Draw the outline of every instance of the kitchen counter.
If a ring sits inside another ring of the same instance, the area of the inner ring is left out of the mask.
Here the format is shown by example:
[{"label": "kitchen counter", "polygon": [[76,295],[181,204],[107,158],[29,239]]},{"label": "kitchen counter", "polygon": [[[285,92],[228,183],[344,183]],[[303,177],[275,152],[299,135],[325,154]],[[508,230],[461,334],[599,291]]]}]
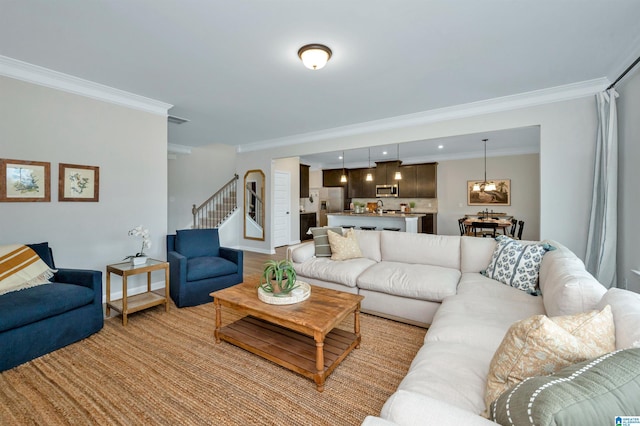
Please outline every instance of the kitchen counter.
[{"label": "kitchen counter", "polygon": [[386,228],[399,228],[399,231],[415,233],[419,232],[418,219],[426,215],[422,213],[384,213],[380,214],[372,213],[366,213],[358,214],[350,212],[327,213],[328,225],[337,227],[346,226],[352,226],[358,228],[365,226],[372,226],[379,230]]}]

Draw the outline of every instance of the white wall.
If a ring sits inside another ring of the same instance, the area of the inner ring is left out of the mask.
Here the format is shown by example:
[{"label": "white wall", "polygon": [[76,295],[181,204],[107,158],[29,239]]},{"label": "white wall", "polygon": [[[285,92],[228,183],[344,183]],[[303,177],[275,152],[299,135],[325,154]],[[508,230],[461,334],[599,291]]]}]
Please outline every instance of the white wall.
[{"label": "white wall", "polygon": [[[154,258],[165,259],[164,241],[167,225],[167,126],[166,117],[136,110],[0,76],[0,117],[0,157],[21,160],[45,161],[51,163],[51,203],[0,202],[0,244],[49,242],[54,251],[56,265],[60,267],[102,270],[104,279],[105,267],[139,251],[141,239],[127,236],[128,230],[141,224],[150,230],[153,247],[145,251]],[[58,163],[68,163],[100,167],[99,202],[58,202]],[[119,291],[119,277],[113,277],[114,292]]]},{"label": "white wall", "polygon": [[541,149],[540,154],[540,239],[555,239],[573,250],[579,257],[584,258],[586,250],[593,170],[595,138],[597,123],[595,112],[595,97],[590,96],[572,100],[457,119],[411,126],[350,136],[335,137],[330,139],[240,154],[238,159],[239,169],[246,160],[253,165],[266,165],[270,158],[282,158],[318,152],[320,142],[323,151],[332,151],[442,137],[527,126],[540,126]]},{"label": "white wall", "polygon": [[[236,156],[234,147],[220,144],[205,147],[193,148],[191,154],[178,154],[175,159],[168,159],[168,225],[167,232],[172,234],[178,229],[183,229],[192,225],[192,208],[193,204],[198,206],[210,197],[235,175],[236,167]],[[240,178],[238,188],[238,203],[242,203],[242,181]]]},{"label": "white wall", "polygon": [[438,166],[438,234],[451,235],[459,235],[458,218],[483,210],[488,207],[496,212],[504,212],[516,218],[525,222],[523,239],[536,240],[540,237],[540,225],[539,221],[540,213],[540,177],[539,154],[522,155],[487,158],[487,179],[511,179],[511,206],[467,206],[467,180],[481,180],[484,176],[484,159],[474,159],[439,161]]},{"label": "white wall", "polygon": [[625,280],[629,289],[640,293],[640,276],[632,273],[631,269],[640,270],[640,228],[638,224],[638,214],[640,210],[640,192],[638,188],[640,181],[640,168],[638,164],[640,157],[640,71],[636,71],[634,75],[626,78],[616,89],[620,94],[617,103],[619,118],[619,171],[618,182],[619,186],[618,201],[618,225],[619,229],[617,250],[618,260],[617,274],[619,286],[624,287]]}]

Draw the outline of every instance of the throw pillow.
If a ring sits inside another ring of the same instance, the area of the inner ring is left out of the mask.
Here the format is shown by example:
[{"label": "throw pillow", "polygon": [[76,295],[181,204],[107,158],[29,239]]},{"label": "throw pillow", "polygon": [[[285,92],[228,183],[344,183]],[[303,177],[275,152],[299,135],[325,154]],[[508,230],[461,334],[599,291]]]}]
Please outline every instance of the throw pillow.
[{"label": "throw pillow", "polygon": [[327,234],[329,230],[333,231],[342,235],[342,228],[338,227],[323,227],[319,228],[310,228],[310,232],[312,233],[314,241],[315,249],[315,257],[331,257],[332,253]]},{"label": "throw pillow", "polygon": [[506,236],[498,236],[496,239],[497,243],[489,265],[486,270],[481,272],[483,275],[526,292],[533,295],[538,295],[538,278],[541,261],[544,254],[548,251],[554,249],[548,244],[523,244]]},{"label": "throw pillow", "polygon": [[612,423],[617,416],[637,416],[640,410],[640,349],[635,348],[605,354],[595,359],[586,361],[569,366],[549,376],[529,378],[503,393],[491,406],[490,419],[502,425],[514,425],[533,424],[537,425],[592,424],[604,425]]},{"label": "throw pillow", "polygon": [[601,311],[593,311],[576,315],[550,318],[543,315],[538,315],[516,322],[510,327],[492,359],[487,380],[485,399],[488,414],[489,406],[507,389],[519,383],[526,378],[543,374],[549,374],[569,365],[602,355],[615,349],[615,332],[611,310],[608,305]]},{"label": "throw pillow", "polygon": [[0,295],[27,288],[49,283],[49,279],[53,277],[55,270],[50,269],[46,263],[42,261],[35,251],[27,246],[14,244],[12,245],[0,246]]},{"label": "throw pillow", "polygon": [[333,231],[328,231],[328,237],[332,252],[331,259],[334,260],[346,260],[356,258],[361,258],[362,254],[355,233],[351,228],[344,237]]}]

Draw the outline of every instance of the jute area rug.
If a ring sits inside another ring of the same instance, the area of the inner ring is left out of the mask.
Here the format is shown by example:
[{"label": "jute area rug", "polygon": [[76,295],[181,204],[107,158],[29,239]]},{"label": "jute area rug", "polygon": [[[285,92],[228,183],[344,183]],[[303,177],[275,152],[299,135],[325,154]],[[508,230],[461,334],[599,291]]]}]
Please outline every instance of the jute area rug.
[{"label": "jute area rug", "polygon": [[[211,303],[197,307],[178,309],[173,305],[167,314],[161,306],[131,315],[127,327],[123,327],[120,316],[105,320],[105,328],[93,336],[0,374],[0,425],[343,425],[359,425],[367,415],[378,415],[385,401],[395,390],[407,371],[411,361],[422,344],[427,330],[361,313],[362,345],[347,357],[326,380],[324,393],[317,392],[314,382],[226,342],[216,344],[213,336],[215,312]],[[232,311],[223,310],[223,324],[239,318]],[[353,331],[352,316],[338,327]]]}]

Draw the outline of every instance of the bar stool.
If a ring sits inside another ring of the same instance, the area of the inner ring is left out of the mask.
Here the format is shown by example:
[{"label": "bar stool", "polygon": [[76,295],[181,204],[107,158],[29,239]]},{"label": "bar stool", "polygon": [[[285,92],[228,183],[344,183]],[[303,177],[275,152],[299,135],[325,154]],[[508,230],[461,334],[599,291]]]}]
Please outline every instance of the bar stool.
[{"label": "bar stool", "polygon": [[374,226],[360,226],[360,229],[363,230],[375,230],[378,229]]},{"label": "bar stool", "polygon": [[401,229],[402,228],[392,227],[387,227],[383,228],[383,230],[392,231],[400,231]]}]

